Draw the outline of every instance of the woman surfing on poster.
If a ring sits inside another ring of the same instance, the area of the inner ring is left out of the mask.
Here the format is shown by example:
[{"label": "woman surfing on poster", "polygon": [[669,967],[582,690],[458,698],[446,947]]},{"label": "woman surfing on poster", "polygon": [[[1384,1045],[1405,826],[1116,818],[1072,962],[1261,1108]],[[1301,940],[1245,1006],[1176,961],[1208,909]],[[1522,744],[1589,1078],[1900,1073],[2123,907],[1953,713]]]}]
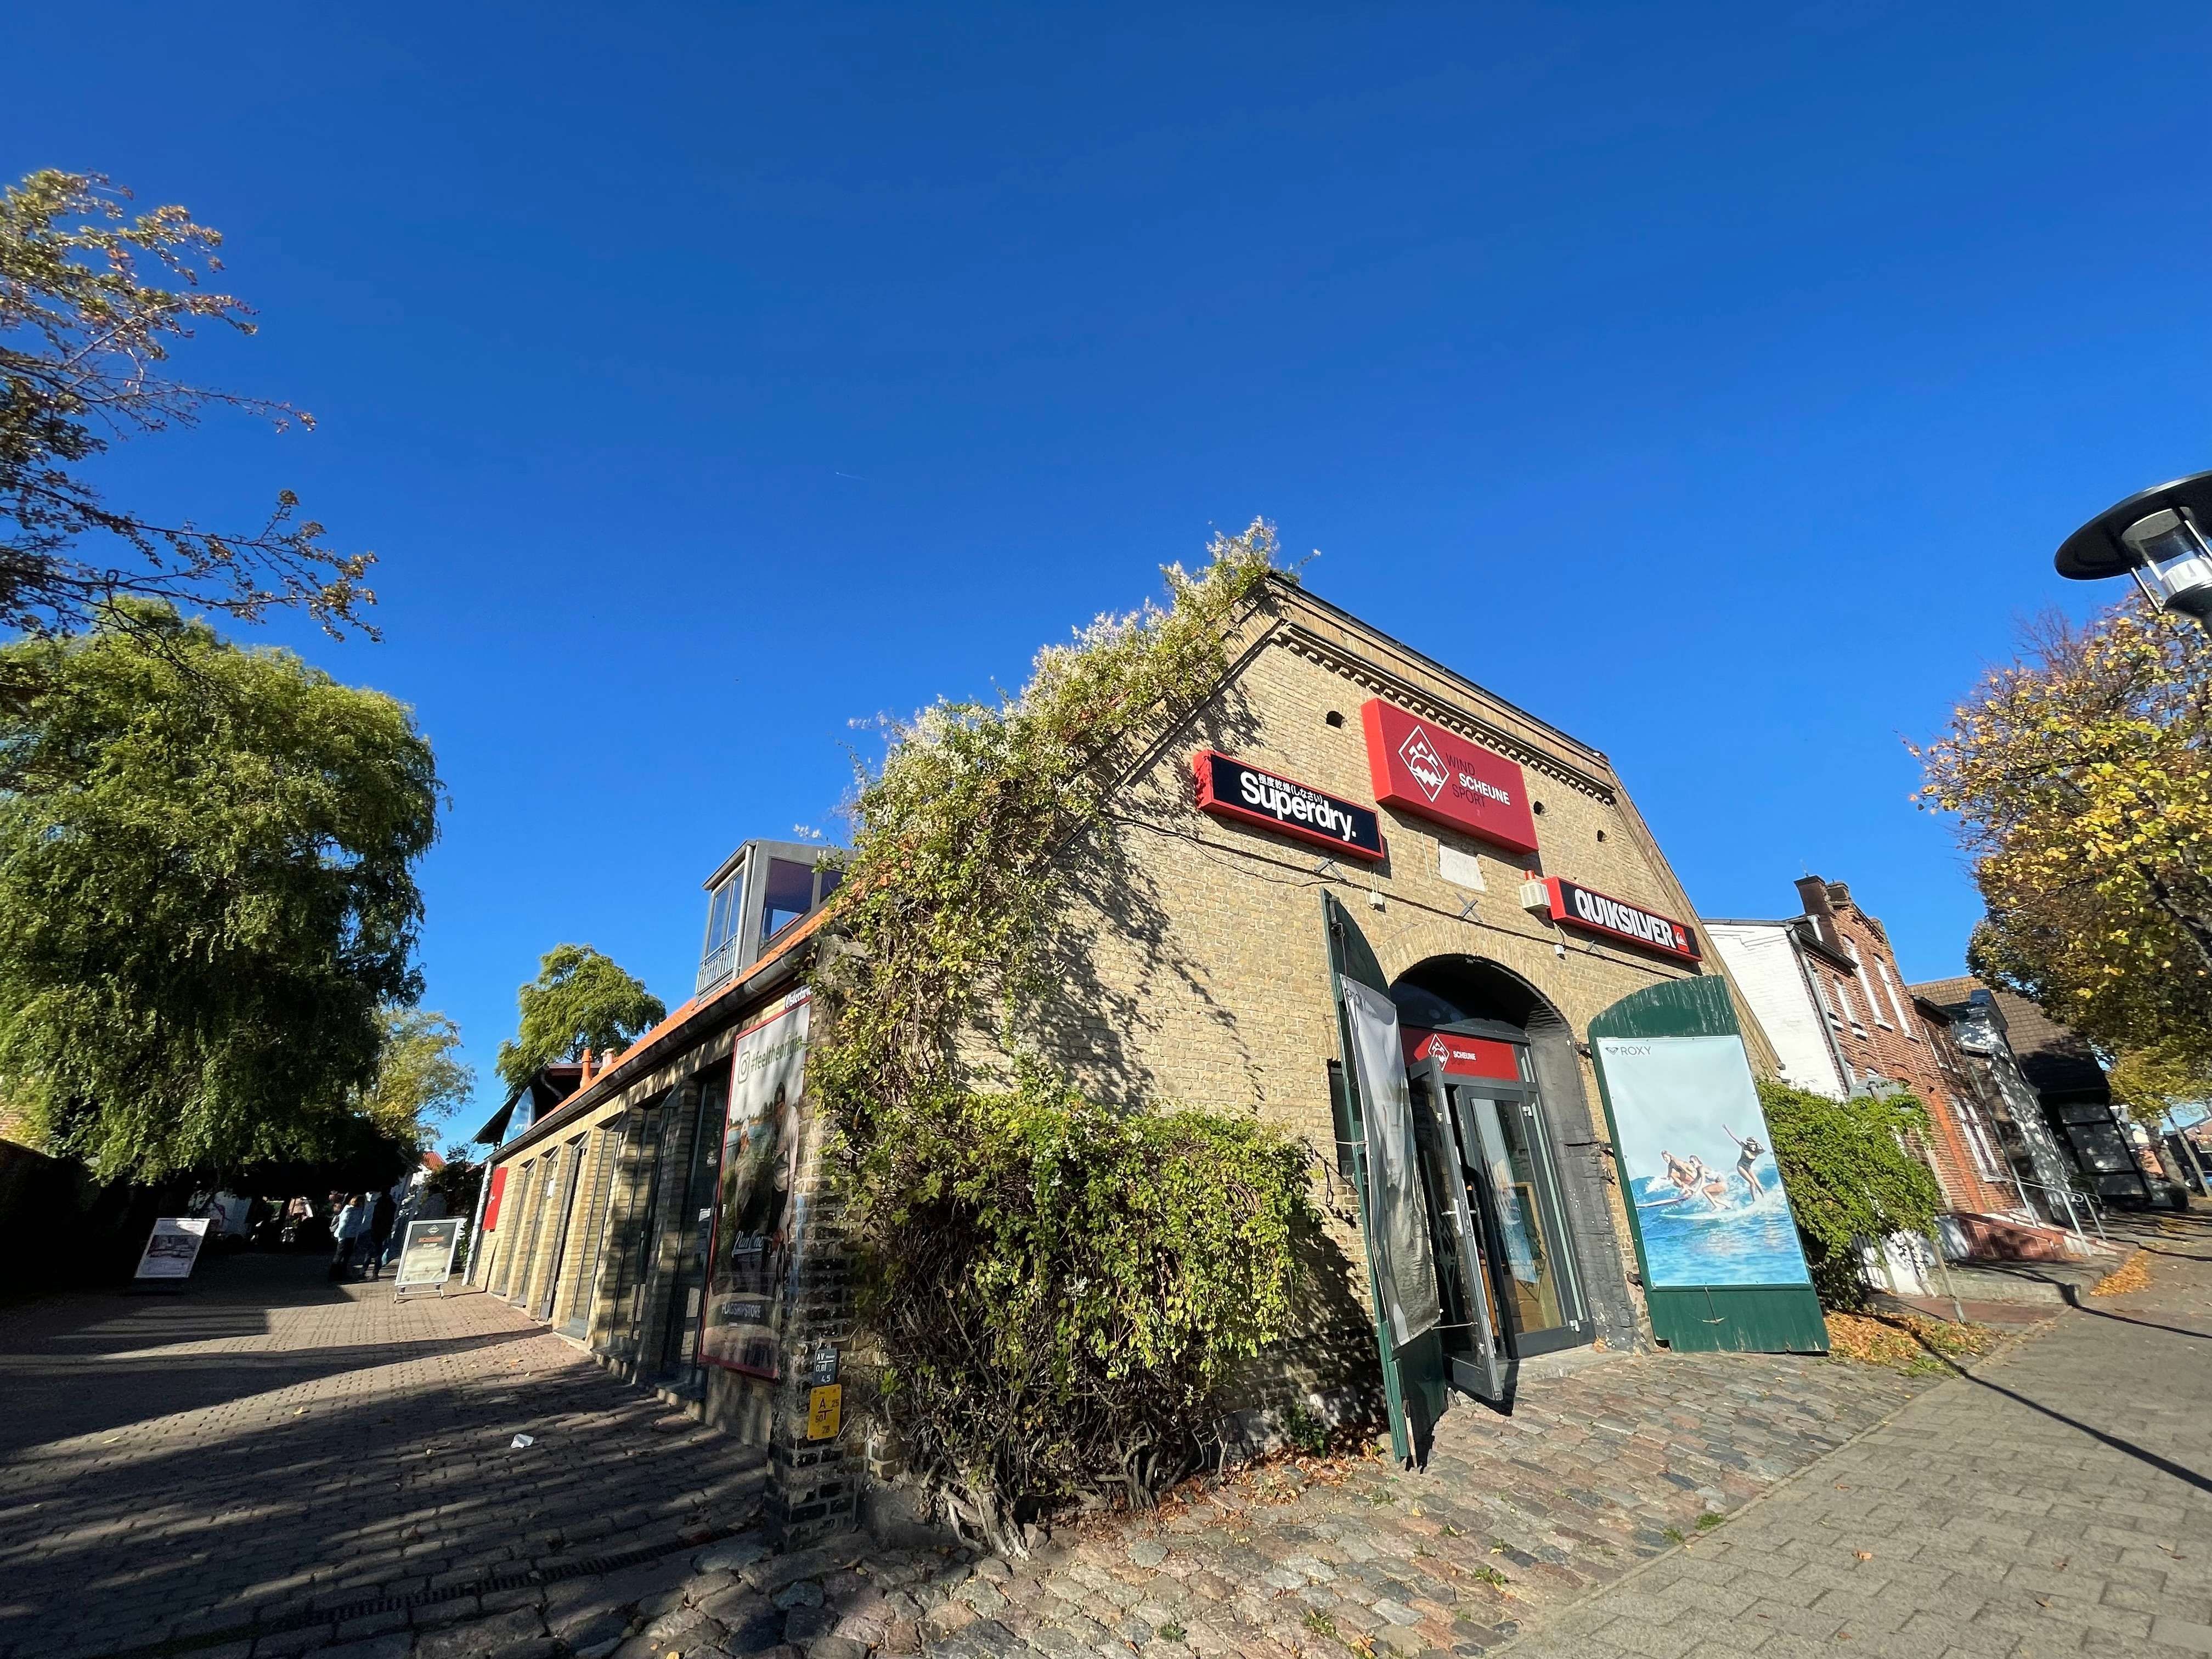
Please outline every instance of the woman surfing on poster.
[{"label": "woman surfing on poster", "polygon": [[1755,1138],[1738,1137],[1723,1121],[1722,1127],[1729,1139],[1738,1146],[1740,1152],[1735,1171],[1745,1182],[1753,1200],[1763,1198],[1765,1190],[1755,1171],[1755,1163],[1765,1150]]}]

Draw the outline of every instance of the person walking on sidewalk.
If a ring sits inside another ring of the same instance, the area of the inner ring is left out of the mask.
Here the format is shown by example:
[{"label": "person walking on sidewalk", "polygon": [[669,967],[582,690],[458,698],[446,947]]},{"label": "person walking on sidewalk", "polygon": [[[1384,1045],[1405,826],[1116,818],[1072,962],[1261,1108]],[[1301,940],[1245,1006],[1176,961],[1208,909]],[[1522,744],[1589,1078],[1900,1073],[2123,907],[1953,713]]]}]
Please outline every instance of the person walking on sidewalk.
[{"label": "person walking on sidewalk", "polygon": [[336,1245],[329,1276],[334,1279],[343,1278],[352,1270],[362,1239],[369,1222],[369,1208],[362,1195],[354,1194],[348,1197],[333,1225]]},{"label": "person walking on sidewalk", "polygon": [[371,1202],[366,1230],[366,1254],[371,1280],[380,1279],[387,1245],[392,1237],[397,1207],[388,1191],[379,1191]]}]

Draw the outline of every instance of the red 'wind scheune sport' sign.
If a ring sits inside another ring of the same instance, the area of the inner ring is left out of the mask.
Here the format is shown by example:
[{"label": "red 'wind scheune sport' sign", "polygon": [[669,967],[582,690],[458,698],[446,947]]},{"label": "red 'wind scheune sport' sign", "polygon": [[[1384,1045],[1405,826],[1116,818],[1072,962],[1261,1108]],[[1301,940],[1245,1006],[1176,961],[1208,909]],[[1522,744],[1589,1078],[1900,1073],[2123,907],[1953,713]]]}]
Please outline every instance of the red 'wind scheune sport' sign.
[{"label": "red 'wind scheune sport' sign", "polygon": [[1438,725],[1376,698],[1365,703],[1363,714],[1372,785],[1378,802],[1440,822],[1516,852],[1534,852],[1537,846],[1534,821],[1521,767],[1503,757],[1474,745]]},{"label": "red 'wind scheune sport' sign", "polygon": [[1544,878],[1553,921],[1619,939],[1686,961],[1698,962],[1702,957],[1693,933],[1685,924],[1580,886],[1557,876]]},{"label": "red 'wind scheune sport' sign", "polygon": [[1403,1025],[1401,1042],[1409,1070],[1430,1060],[1436,1060],[1448,1075],[1518,1081],[1522,1079],[1515,1045],[1503,1041]]}]

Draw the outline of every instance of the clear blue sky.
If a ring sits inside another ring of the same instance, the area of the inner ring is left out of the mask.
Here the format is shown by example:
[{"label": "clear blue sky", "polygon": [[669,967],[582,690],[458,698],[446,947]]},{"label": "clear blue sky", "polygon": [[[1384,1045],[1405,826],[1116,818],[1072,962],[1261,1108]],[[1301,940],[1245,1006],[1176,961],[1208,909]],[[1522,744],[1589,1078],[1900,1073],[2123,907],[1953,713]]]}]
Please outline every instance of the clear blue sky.
[{"label": "clear blue sky", "polygon": [[703,875],[741,838],[835,822],[854,719],[1018,679],[1035,645],[1156,588],[1155,568],[1264,513],[1321,592],[1609,752],[1706,914],[1784,914],[1804,869],[1853,882],[1917,977],[1956,971],[1978,903],[1943,825],[1913,811],[1905,737],[1930,734],[2027,611],[2102,597],[2054,577],[2049,553],[2079,520],[2137,487],[2208,465],[2207,44],[2202,7],[1887,4],[1074,9],[261,5],[104,7],[94,33],[67,8],[15,6],[0,23],[0,165],[98,169],[226,230],[230,280],[262,313],[256,342],[210,341],[186,361],[202,378],[296,399],[322,421],[307,438],[226,422],[133,453],[117,470],[137,501],[236,518],[289,483],[345,544],[378,550],[385,643],[332,646],[289,623],[262,632],[417,708],[453,798],[426,870],[428,1000],[459,1018],[484,1070],[539,952],[564,939],[599,945],[677,1003],[696,961]]}]

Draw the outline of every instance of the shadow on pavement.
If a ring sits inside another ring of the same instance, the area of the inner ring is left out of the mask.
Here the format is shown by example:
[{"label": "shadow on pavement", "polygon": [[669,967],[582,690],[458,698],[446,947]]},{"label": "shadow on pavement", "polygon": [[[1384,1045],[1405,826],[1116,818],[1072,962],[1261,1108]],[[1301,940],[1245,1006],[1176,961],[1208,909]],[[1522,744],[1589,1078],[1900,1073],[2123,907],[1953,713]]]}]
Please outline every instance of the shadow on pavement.
[{"label": "shadow on pavement", "polygon": [[108,1358],[91,1365],[68,1357],[52,1359],[0,1355],[0,1390],[39,1401],[35,1409],[0,1412],[0,1459],[40,1446],[124,1427],[151,1419],[213,1407],[352,1371],[360,1371],[448,1354],[465,1353],[531,1340],[540,1333],[525,1329],[459,1338],[253,1352],[171,1353],[152,1351],[126,1360]]},{"label": "shadow on pavement", "polygon": [[[672,1413],[655,1396],[626,1387],[533,1325],[461,1331],[426,1318],[423,1339],[270,1352],[147,1352],[89,1361],[52,1352],[0,1357],[0,1393],[39,1401],[32,1449],[0,1456],[0,1654],[40,1655],[64,1628],[72,1650],[106,1653],[162,1640],[180,1629],[209,1629],[427,1586],[432,1575],[501,1571],[681,1540],[743,1522],[759,1503],[764,1455]],[[86,1425],[189,1413],[102,1441]],[[21,1443],[22,1413],[0,1412],[0,1439]]]},{"label": "shadow on pavement", "polygon": [[[1964,1381],[2014,1402],[2203,1492],[2212,1494],[2212,1477],[2179,1463],[2124,1437],[2109,1433],[1965,1368],[1954,1358],[1920,1340],[1922,1350]],[[2083,1305],[2076,1298],[2072,1285],[2064,1286],[2070,1310],[2197,1340],[2212,1340],[2212,1334],[2162,1324]]]}]

